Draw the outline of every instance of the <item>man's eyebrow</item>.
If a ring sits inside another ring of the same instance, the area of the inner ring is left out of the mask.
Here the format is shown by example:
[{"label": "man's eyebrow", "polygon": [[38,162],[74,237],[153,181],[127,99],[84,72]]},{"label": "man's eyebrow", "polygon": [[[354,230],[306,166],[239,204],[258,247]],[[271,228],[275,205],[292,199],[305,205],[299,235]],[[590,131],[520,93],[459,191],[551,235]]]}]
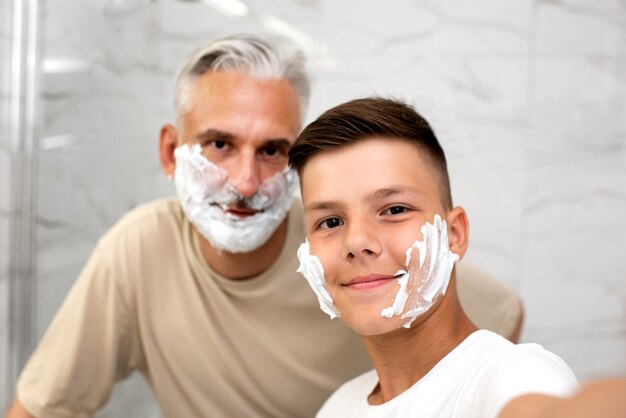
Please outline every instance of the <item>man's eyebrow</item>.
[{"label": "man's eyebrow", "polygon": [[264,142],[263,146],[270,146],[282,149],[283,150],[288,151],[292,145],[292,142],[285,138],[276,138],[274,139],[268,139]]},{"label": "man's eyebrow", "polygon": [[[202,132],[197,135],[196,138],[199,142],[222,141],[236,141],[236,136],[232,133],[212,128],[209,128]],[[263,142],[262,147],[271,146],[279,148],[288,151],[293,142],[286,138],[269,138]]]},{"label": "man's eyebrow", "polygon": [[231,141],[236,137],[231,133],[211,128],[209,128],[202,132],[197,135],[196,139],[203,142],[216,141]]}]

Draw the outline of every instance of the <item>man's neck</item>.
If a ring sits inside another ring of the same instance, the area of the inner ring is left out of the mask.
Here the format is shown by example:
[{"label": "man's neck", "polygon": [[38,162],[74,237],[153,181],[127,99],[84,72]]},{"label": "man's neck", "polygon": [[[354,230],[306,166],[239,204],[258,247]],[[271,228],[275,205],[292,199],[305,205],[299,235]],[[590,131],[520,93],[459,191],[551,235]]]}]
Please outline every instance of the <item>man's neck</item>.
[{"label": "man's neck", "polygon": [[217,250],[194,228],[195,232],[198,236],[201,254],[210,267],[219,274],[230,279],[237,280],[243,280],[251,278],[260,274],[269,268],[278,258],[281,252],[287,236],[288,216],[280,225],[268,241],[259,248],[251,252],[245,253],[233,253]]},{"label": "man's neck", "polygon": [[414,324],[408,330],[403,328],[394,332],[379,336],[364,336],[365,345],[376,368],[380,384],[369,397],[370,404],[381,404],[394,398],[408,389],[428,373],[437,363],[477,329],[473,323],[466,316],[462,309],[456,293],[455,280],[453,279],[447,292],[440,305],[435,307],[435,311],[421,322]]}]

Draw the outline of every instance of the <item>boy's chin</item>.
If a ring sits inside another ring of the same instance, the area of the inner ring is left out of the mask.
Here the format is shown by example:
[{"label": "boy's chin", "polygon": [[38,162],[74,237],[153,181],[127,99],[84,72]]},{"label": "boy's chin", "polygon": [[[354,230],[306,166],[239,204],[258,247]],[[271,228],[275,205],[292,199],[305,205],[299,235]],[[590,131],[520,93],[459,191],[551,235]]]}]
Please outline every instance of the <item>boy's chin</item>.
[{"label": "boy's chin", "polygon": [[398,315],[391,318],[386,318],[379,316],[370,316],[362,315],[358,318],[346,318],[342,317],[342,320],[357,333],[363,336],[379,336],[396,332],[400,330],[406,330],[403,326],[409,319],[401,319]]}]

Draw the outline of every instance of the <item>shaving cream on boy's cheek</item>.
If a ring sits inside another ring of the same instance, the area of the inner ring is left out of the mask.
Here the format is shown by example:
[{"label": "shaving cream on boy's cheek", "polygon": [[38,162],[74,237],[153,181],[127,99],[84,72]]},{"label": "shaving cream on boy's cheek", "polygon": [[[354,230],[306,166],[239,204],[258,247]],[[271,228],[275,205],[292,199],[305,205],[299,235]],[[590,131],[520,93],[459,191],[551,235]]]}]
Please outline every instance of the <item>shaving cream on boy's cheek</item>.
[{"label": "shaving cream on boy's cheek", "polygon": [[321,310],[327,314],[333,319],[340,316],[339,312],[333,304],[332,298],[325,287],[325,279],[323,267],[318,257],[310,254],[310,248],[307,240],[298,248],[297,254],[300,264],[297,271],[303,275],[318,298]]},{"label": "shaving cream on boy's cheek", "polygon": [[[435,215],[433,224],[426,222],[421,228],[423,240],[417,240],[406,251],[405,270],[399,270],[396,274],[399,287],[392,304],[381,311],[381,317],[390,319],[396,316],[407,320],[402,326],[408,329],[415,318],[429,310],[446,291],[454,264],[460,257],[456,254],[451,252],[449,248],[446,222],[442,220],[439,215]],[[304,276],[317,296],[321,310],[329,315],[331,319],[340,316],[338,309],[334,306],[332,298],[325,287],[325,281],[324,270],[319,258],[311,254],[308,240],[299,247],[297,254],[301,266],[296,270]]]},{"label": "shaving cream on boy's cheek", "polygon": [[[264,180],[256,194],[250,198],[241,197],[234,186],[228,180],[227,172],[209,161],[202,154],[202,147],[198,144],[191,146],[184,144],[175,150],[176,167],[174,175],[176,190],[183,210],[190,221],[215,249],[236,253],[250,252],[262,246],[271,236],[284,219],[290,207],[298,182],[296,173],[288,168],[272,177]],[[254,215],[242,218],[226,212],[231,206],[240,201],[244,202],[248,208],[257,211]]]},{"label": "shaving cream on boy's cheek", "polygon": [[408,328],[417,317],[430,309],[441,296],[445,295],[454,263],[460,259],[458,255],[450,251],[447,232],[447,225],[439,215],[435,215],[433,224],[426,222],[421,228],[423,240],[417,240],[406,251],[406,270],[397,272],[400,276],[397,280],[400,287],[393,302],[392,306],[386,308],[381,311],[381,317],[390,318],[398,314],[403,319],[409,319],[402,326]]}]

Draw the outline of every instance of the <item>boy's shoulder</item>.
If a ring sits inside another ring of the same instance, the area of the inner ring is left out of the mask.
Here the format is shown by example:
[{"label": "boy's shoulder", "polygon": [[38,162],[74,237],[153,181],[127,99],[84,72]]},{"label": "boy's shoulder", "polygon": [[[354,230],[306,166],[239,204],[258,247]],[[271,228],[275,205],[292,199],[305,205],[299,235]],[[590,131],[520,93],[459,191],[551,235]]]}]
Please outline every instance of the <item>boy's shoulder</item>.
[{"label": "boy's shoulder", "polygon": [[485,330],[481,330],[474,333],[458,347],[463,350],[447,370],[450,375],[449,383],[453,383],[452,375],[457,372],[455,388],[448,394],[457,406],[460,405],[468,411],[475,411],[470,416],[495,416],[508,402],[522,395],[533,393],[555,396],[568,396],[578,388],[578,383],[573,372],[559,356],[534,343],[514,344],[495,333]]},{"label": "boy's shoulder", "polygon": [[316,416],[318,418],[334,418],[339,416],[346,417],[355,416],[360,416],[364,413],[368,406],[367,400],[369,395],[378,384],[378,378],[376,370],[372,369],[346,382],[339,387],[324,404]]},{"label": "boy's shoulder", "polygon": [[[579,386],[570,368],[557,356],[537,344],[514,344],[497,334],[487,330],[480,330],[473,333],[441,360],[421,379],[405,392],[376,410],[375,417],[378,412],[390,413],[394,416],[404,416],[405,411],[420,410],[425,417],[438,417],[455,416],[451,411],[465,410],[468,417],[496,416],[498,411],[508,402],[518,396],[529,393],[540,393],[557,396],[567,396]],[[345,383],[330,397],[319,412],[318,417],[357,416],[373,413],[366,400],[378,383],[377,373],[373,369]]]},{"label": "boy's shoulder", "polygon": [[538,344],[532,343],[515,344],[495,333],[487,330],[478,330],[473,333],[436,365],[433,371],[440,367],[455,370],[450,372],[456,376],[465,373],[479,377],[483,380],[495,379],[502,384],[502,379],[518,380],[522,377],[526,377],[534,381],[540,380],[542,376],[561,375],[567,380],[576,380],[571,370],[561,358]]}]

